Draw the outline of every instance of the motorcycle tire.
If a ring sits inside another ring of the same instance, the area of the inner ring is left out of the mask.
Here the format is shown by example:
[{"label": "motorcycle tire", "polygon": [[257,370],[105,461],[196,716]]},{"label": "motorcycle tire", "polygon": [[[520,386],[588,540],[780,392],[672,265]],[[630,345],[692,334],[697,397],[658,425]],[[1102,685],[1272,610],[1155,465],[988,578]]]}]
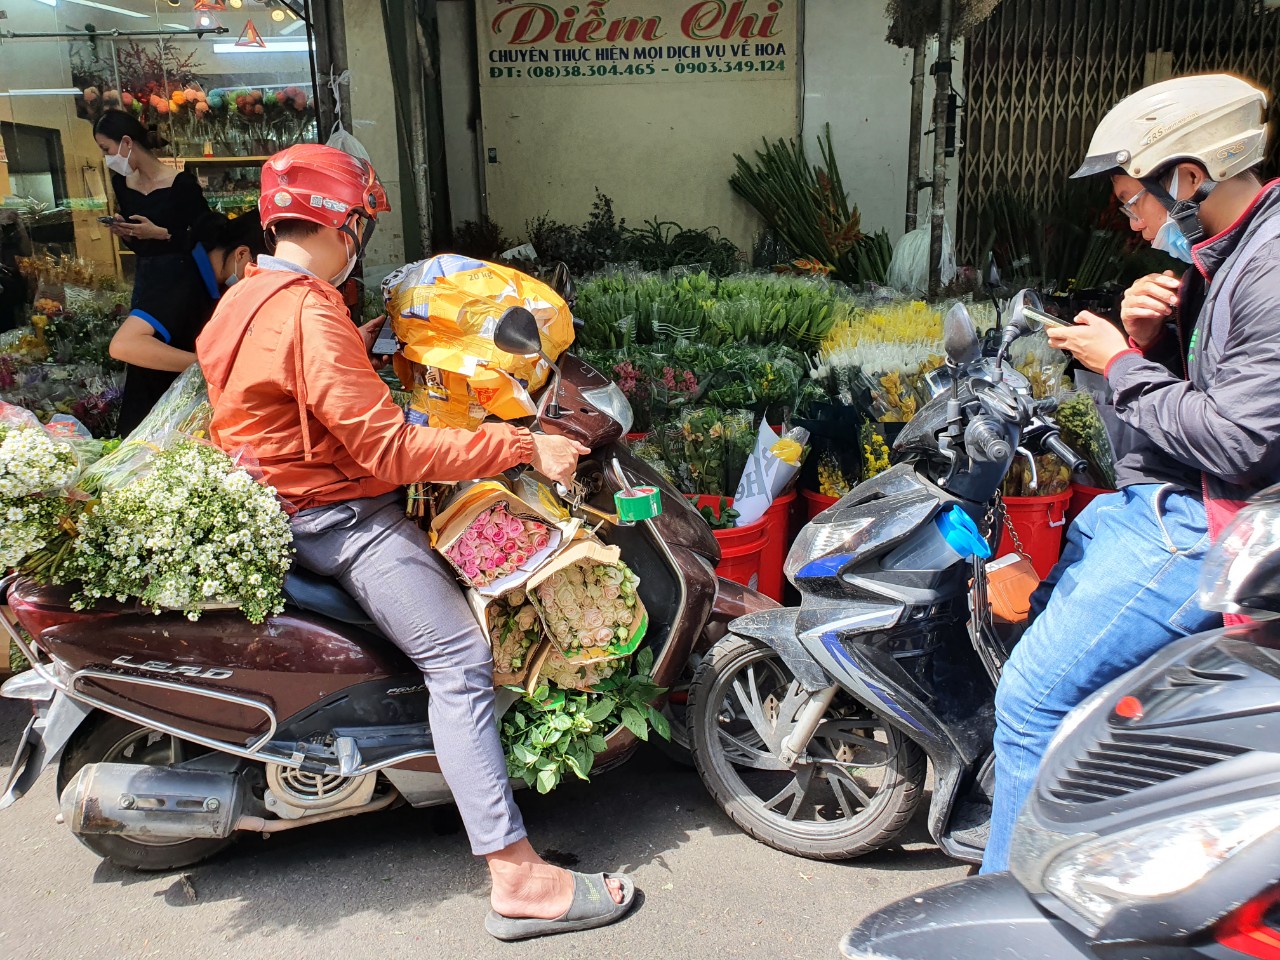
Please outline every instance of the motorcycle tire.
[{"label": "motorcycle tire", "polygon": [[[764,768],[766,772],[752,774],[773,778],[767,792],[790,775],[802,793],[790,813],[809,805],[814,819],[802,821],[773,809],[769,801],[757,795],[728,756],[721,730],[723,715],[732,712],[730,700],[735,695],[735,677],[757,666],[775,676],[777,691],[795,680],[775,652],[759,641],[730,634],[714,646],[704,658],[691,684],[688,709],[691,751],[701,779],[720,807],[739,827],[755,839],[785,853],[816,860],[846,860],[870,853],[888,844],[905,828],[923,797],[927,760],[922,750],[898,730],[841,692],[827,716],[857,730],[847,735],[849,742],[864,745],[850,749],[877,750],[884,760],[873,767],[883,770],[883,780],[857,815],[849,815],[847,803],[853,781],[849,769],[862,770],[853,757],[816,762],[806,758],[790,768]],[[820,806],[809,799],[810,791],[819,787],[834,799]],[[826,820],[821,816],[828,806],[842,810],[843,818]],[[818,733],[811,744],[811,754],[823,736]],[[788,785],[772,799],[787,798]],[[771,755],[755,748],[757,758]],[[847,775],[832,778],[833,769]],[[800,786],[800,776],[813,777]]]},{"label": "motorcycle tire", "polygon": [[[95,712],[82,724],[64,750],[59,766],[56,785],[59,798],[80,769],[89,764],[102,762],[121,763],[136,762],[162,766],[148,758],[157,751],[145,741],[152,736],[184,745],[192,751],[202,751],[200,747],[109,714]],[[90,835],[76,834],[77,839],[99,856],[121,867],[141,871],[163,871],[191,865],[211,857],[231,844],[235,838],[200,838],[163,842],[149,842],[124,836],[100,834]]]}]

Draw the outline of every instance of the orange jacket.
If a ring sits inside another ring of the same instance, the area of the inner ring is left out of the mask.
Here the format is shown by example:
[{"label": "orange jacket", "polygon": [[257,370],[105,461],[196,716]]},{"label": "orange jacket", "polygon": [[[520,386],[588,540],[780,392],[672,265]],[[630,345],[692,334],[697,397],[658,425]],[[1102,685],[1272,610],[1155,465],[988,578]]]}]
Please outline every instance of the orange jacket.
[{"label": "orange jacket", "polygon": [[485,424],[476,432],[409,425],[370,362],[363,340],[334,287],[310,275],[249,266],[245,278],[225,293],[196,343],[196,354],[207,380],[213,411],[211,437],[222,450],[233,451],[247,446],[260,463],[267,481],[298,509],[383,494],[418,481],[450,482],[489,476],[532,459],[534,441],[529,431],[506,424]]}]

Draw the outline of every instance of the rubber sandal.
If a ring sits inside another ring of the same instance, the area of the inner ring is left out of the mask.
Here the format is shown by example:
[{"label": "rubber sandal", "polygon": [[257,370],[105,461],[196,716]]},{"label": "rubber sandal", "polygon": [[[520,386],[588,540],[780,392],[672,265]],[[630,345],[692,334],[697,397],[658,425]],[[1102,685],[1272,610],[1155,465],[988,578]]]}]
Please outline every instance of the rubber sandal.
[{"label": "rubber sandal", "polygon": [[[586,874],[572,872],[574,879],[573,899],[569,908],[561,917],[555,919],[517,918],[506,917],[492,910],[486,916],[485,929],[495,938],[507,942],[603,927],[623,918],[635,904],[635,886],[626,874]],[[621,904],[614,901],[606,883],[610,878],[621,882],[623,898]]]}]

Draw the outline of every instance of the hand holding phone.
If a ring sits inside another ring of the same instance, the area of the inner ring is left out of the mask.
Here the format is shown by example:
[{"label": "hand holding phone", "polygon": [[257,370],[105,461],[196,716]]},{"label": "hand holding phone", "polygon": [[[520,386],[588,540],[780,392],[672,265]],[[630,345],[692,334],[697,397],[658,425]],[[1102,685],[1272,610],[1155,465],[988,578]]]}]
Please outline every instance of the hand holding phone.
[{"label": "hand holding phone", "polygon": [[117,221],[115,217],[109,216],[104,216],[96,218],[99,223],[110,226],[114,225]]},{"label": "hand holding phone", "polygon": [[[380,318],[381,323],[376,329],[376,335],[372,336],[366,332],[366,341],[369,345],[369,354],[373,357],[382,357],[394,355],[399,350],[399,342],[395,335],[393,326],[386,315]],[[368,326],[371,330],[377,320],[370,322]]]},{"label": "hand holding phone", "polygon": [[1030,308],[1024,307],[1023,312],[1030,319],[1039,323],[1043,326],[1065,328],[1073,327],[1077,325],[1074,320],[1061,318]]}]

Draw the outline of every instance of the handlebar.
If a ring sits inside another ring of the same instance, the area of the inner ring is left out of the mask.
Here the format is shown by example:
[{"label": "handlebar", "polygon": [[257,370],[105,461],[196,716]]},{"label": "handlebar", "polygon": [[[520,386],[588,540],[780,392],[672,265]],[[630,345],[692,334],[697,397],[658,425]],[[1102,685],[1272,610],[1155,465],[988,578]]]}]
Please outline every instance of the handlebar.
[{"label": "handlebar", "polygon": [[965,432],[965,441],[970,453],[975,459],[991,462],[997,462],[1011,458],[1013,453],[1013,448],[999,424],[992,418],[983,416],[972,420]]},{"label": "handlebar", "polygon": [[1057,432],[1047,434],[1040,442],[1044,450],[1054,455],[1065,464],[1073,474],[1087,468],[1087,462],[1067,444],[1060,437]]}]

